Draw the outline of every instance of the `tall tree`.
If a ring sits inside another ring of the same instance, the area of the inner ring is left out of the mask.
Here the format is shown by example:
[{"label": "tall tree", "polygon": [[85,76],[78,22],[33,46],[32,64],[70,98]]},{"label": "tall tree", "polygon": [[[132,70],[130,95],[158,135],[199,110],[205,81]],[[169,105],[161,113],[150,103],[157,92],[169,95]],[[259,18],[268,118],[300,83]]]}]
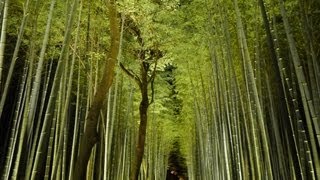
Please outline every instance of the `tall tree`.
[{"label": "tall tree", "polygon": [[119,51],[120,37],[120,31],[116,0],[110,0],[108,4],[110,29],[110,33],[111,41],[109,53],[105,62],[104,73],[101,81],[98,86],[91,105],[87,118],[85,122],[85,126],[83,135],[79,145],[79,154],[77,158],[73,175],[73,179],[76,180],[85,179],[87,166],[92,149],[98,140],[97,126],[99,118],[100,111],[103,105],[104,100],[109,89],[112,83],[114,76],[114,71]]},{"label": "tall tree", "polygon": [[[149,47],[151,48],[146,47],[140,30],[136,23],[131,17],[127,18],[127,19],[130,30],[133,36],[135,36],[137,40],[140,47],[137,51],[136,57],[139,61],[139,71],[140,69],[139,75],[128,69],[121,63],[120,66],[125,73],[135,81],[140,89],[141,99],[139,107],[139,111],[140,121],[138,133],[138,140],[136,146],[136,153],[131,165],[130,180],[137,180],[139,176],[140,170],[141,165],[144,153],[146,136],[148,117],[148,108],[154,99],[154,81],[156,73],[157,64],[158,60],[162,57],[162,52],[156,47]],[[151,89],[151,100],[149,100],[149,93],[148,87],[150,83]],[[153,69],[151,66],[152,62],[154,64]]]}]

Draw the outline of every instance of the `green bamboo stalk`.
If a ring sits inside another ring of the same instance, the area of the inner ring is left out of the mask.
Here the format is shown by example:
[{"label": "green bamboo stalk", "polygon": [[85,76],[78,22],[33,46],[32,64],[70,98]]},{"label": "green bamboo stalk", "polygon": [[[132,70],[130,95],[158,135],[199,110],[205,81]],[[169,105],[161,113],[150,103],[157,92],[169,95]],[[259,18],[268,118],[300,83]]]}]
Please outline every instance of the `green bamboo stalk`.
[{"label": "green bamboo stalk", "polygon": [[[295,132],[294,121],[301,120],[297,119],[297,118],[301,117],[297,102],[296,101],[296,96],[292,93],[292,89],[293,89],[290,83],[288,83],[289,79],[289,78],[286,71],[287,71],[284,64],[283,58],[280,57],[278,39],[279,39],[275,22],[275,18],[273,18],[273,32],[275,39],[273,40],[274,42],[274,47],[276,50],[276,56],[280,73],[283,90],[286,104],[287,112],[288,110],[288,115],[291,131],[293,137],[293,141],[297,158],[298,163],[298,167],[299,173],[298,171],[299,176],[301,179],[305,179],[305,171],[302,165],[301,158],[302,160],[302,154],[300,154],[298,146],[299,146],[299,141],[301,138],[301,136],[299,136],[299,132],[297,133]],[[291,97],[292,99],[294,112],[292,114],[291,106],[289,100]],[[289,91],[288,93],[286,89],[290,90]],[[298,124],[300,124],[299,121]]]},{"label": "green bamboo stalk", "polygon": [[266,131],[265,122],[260,102],[256,84],[254,78],[251,62],[247,44],[247,41],[244,33],[243,28],[242,22],[240,18],[241,16],[237,1],[238,0],[235,0],[234,3],[237,16],[238,35],[241,41],[240,46],[242,46],[243,50],[244,61],[247,67],[248,67],[249,79],[252,84],[253,91],[255,104],[257,108],[256,107],[258,119],[258,123],[261,133],[262,139],[262,143],[265,161],[266,161],[266,170],[268,178],[273,179],[272,167],[271,166],[270,153],[268,139]]},{"label": "green bamboo stalk", "polygon": [[33,80],[32,90],[30,102],[30,108],[28,118],[28,122],[32,122],[34,118],[37,105],[39,91],[41,82],[41,78],[45,56],[46,51],[49,39],[52,21],[53,14],[54,10],[54,5],[55,7],[56,0],[52,0],[51,3],[47,21],[47,23],[44,38],[43,40],[40,54],[35,77],[34,82]]},{"label": "green bamboo stalk", "polygon": [[[34,135],[34,140],[38,139],[40,131],[41,120],[45,104],[45,101],[49,84],[49,80],[50,80],[53,63],[53,59],[51,62],[48,70],[46,70],[46,76],[44,84],[45,84],[44,91],[43,89],[42,95],[40,108],[39,113],[38,122],[36,127],[36,131]],[[31,149],[30,154],[28,158],[27,163],[25,179],[29,179],[31,174],[32,166],[34,162],[35,154],[36,149],[37,145],[36,141],[33,141]]]},{"label": "green bamboo stalk", "polygon": [[[80,58],[78,61],[78,66],[77,85],[76,106],[75,117],[75,123],[73,133],[73,137],[71,154],[70,167],[69,171],[69,175],[68,179],[71,180],[72,178],[74,165],[75,161],[76,153],[77,152],[75,148],[77,143],[79,131],[79,116],[78,118],[79,112],[79,107],[80,89]],[[80,2],[79,14],[78,17],[77,34],[75,39],[74,50],[72,60],[73,62],[76,58],[77,50],[77,44],[79,36],[80,26],[82,10],[82,0]],[[71,69],[70,74],[72,71]]]},{"label": "green bamboo stalk", "polygon": [[[23,18],[20,27],[18,37],[13,54],[12,59],[7,77],[3,93],[1,98],[0,107],[0,116],[1,116],[3,108],[7,95],[9,87],[12,77],[14,68],[20,47],[26,24],[28,19],[29,7],[29,0],[25,0],[26,5],[24,11]],[[26,129],[27,121],[23,118],[21,126],[21,132],[19,133],[18,146],[16,157],[13,170],[13,178],[18,178],[18,171],[20,164],[21,153],[23,149],[24,148],[25,148]],[[25,111],[28,111],[28,103],[29,103],[28,99],[26,101],[26,106]],[[31,74],[28,74],[27,83],[31,81],[30,80]],[[27,94],[27,98],[28,98],[28,93]],[[29,89],[25,90],[28,91],[28,90]]]},{"label": "green bamboo stalk", "polygon": [[[319,149],[320,141],[320,131],[318,121],[315,112],[314,108],[310,94],[309,86],[307,84],[300,58],[299,57],[295,42],[293,37],[287,16],[284,3],[282,0],[279,0],[281,13],[282,16],[286,34],[288,40],[289,46],[293,61],[295,73],[296,73],[298,81],[298,85],[301,95],[304,111],[306,119],[307,127],[309,133],[309,137],[311,144],[311,149],[314,162],[310,162],[315,167],[314,172],[310,172],[318,179],[320,179],[320,166],[319,153],[317,150],[317,146]],[[318,146],[316,141],[316,140],[318,140]]]},{"label": "green bamboo stalk", "polygon": [[[63,151],[66,153],[66,150],[63,148],[67,146],[65,142],[67,138],[66,133],[68,129],[67,126],[67,111],[69,108],[70,98],[71,94],[72,84],[74,69],[74,65],[76,57],[76,53],[74,53],[72,57],[72,60],[70,69],[70,73],[68,76],[69,80],[67,84],[66,97],[63,99],[67,100],[64,103],[64,107],[62,111],[61,118],[61,125],[62,131],[59,135],[59,143],[56,151],[57,155],[54,160],[54,163],[59,164],[59,160],[60,162],[61,160],[66,158],[61,158],[61,155]],[[81,16],[81,10],[80,8],[79,15],[78,24],[77,28],[77,32],[75,40],[74,47],[75,51],[77,49],[79,33],[79,28]],[[51,179],[56,179],[56,174],[57,168],[53,168]],[[63,180],[66,176],[65,172],[65,168],[64,166],[66,161],[62,162],[63,169],[62,176]],[[76,1],[74,1],[74,3],[79,3]],[[73,9],[73,14],[75,14],[75,12]],[[73,8],[77,9],[74,7],[73,7]]]},{"label": "green bamboo stalk", "polygon": [[26,97],[25,88],[27,76],[27,69],[29,68],[25,68],[22,78],[22,83],[21,81],[19,91],[18,98],[16,108],[12,122],[10,133],[9,143],[5,162],[4,171],[3,176],[2,174],[2,179],[7,180],[11,177],[10,176],[11,166],[14,158],[14,154],[16,147],[17,141],[17,137],[19,132],[19,128],[21,123],[21,113],[23,112],[24,104]]},{"label": "green bamboo stalk", "polygon": [[[9,70],[5,83],[4,89],[1,95],[0,108],[0,117],[1,117],[3,110],[3,109],[7,95],[10,83],[11,83],[12,76],[16,61],[18,58],[18,54],[23,36],[24,34],[25,26],[27,22],[28,18],[29,4],[29,0],[26,0],[26,5],[24,9],[24,12],[19,31],[18,36],[13,54]],[[0,73],[2,73],[2,71],[3,67],[1,67],[3,62],[2,61],[4,55],[1,55],[1,51],[3,51],[4,54],[5,36],[6,35],[4,35],[2,40],[0,39],[0,49]],[[4,34],[6,33],[5,26],[1,26],[3,27],[1,34]],[[7,15],[4,16],[4,22],[3,22],[6,26],[7,19]],[[9,6],[9,0],[6,0],[6,2],[5,6],[8,6]],[[8,11],[8,7],[7,8],[5,7],[5,11]],[[7,14],[7,12],[4,13]]]},{"label": "green bamboo stalk", "polygon": [[73,20],[75,15],[75,12],[78,2],[79,1],[75,0],[73,3],[71,15],[68,20],[67,30],[65,33],[64,40],[61,51],[55,75],[53,82],[52,88],[49,99],[45,117],[43,124],[39,141],[37,149],[37,153],[36,155],[32,173],[31,178],[32,180],[36,178],[39,166],[40,161],[44,160],[43,159],[41,150],[45,147],[43,147],[47,138],[47,133],[50,122],[51,115],[52,109],[54,106],[54,100],[56,97],[56,91],[58,84],[58,82],[61,78],[62,73],[64,64],[63,59],[65,58],[69,44],[71,36],[71,28],[73,24]]},{"label": "green bamboo stalk", "polygon": [[[59,106],[55,106],[54,112],[53,119],[51,123],[50,129],[49,140],[47,148],[46,159],[45,165],[45,169],[44,180],[46,180],[50,179],[50,175],[52,167],[51,162],[52,162],[52,158],[54,150],[54,143],[55,139],[58,139],[55,136],[56,131],[58,122],[58,118],[59,114],[58,109]],[[57,101],[61,101],[60,100],[58,97]],[[60,96],[61,93],[59,93],[59,97]],[[58,104],[59,104],[59,102],[55,102]]]},{"label": "green bamboo stalk", "polygon": [[[6,30],[7,28],[8,12],[10,0],[6,0],[1,2],[4,3],[3,15],[2,22],[1,32],[0,43],[0,88],[2,85],[2,75],[3,67],[4,55],[6,40]],[[0,112],[0,117],[2,113],[2,109]],[[3,97],[3,92],[1,92],[1,93]],[[2,11],[2,8],[1,9]]]},{"label": "green bamboo stalk", "polygon": [[[311,87],[312,97],[314,103],[314,107],[319,107],[320,105],[320,83],[319,66],[314,48],[314,44],[312,30],[313,30],[310,24],[310,21],[307,14],[306,10],[304,10],[304,7],[307,6],[307,3],[303,1],[299,0],[299,7],[301,15],[301,20],[303,29],[303,33],[304,39],[306,43],[305,43],[308,60],[307,64],[308,64],[309,73],[310,81],[309,83]],[[317,117],[319,117],[320,113],[320,109],[319,108],[315,108],[315,112]]]},{"label": "green bamboo stalk", "polygon": [[111,104],[111,96],[113,88],[112,87],[109,91],[108,95],[107,104],[107,111],[106,120],[105,140],[105,146],[104,163],[104,180],[107,180],[107,176],[108,178],[110,175],[110,169],[108,169],[110,160],[110,155],[109,146],[111,146],[111,143],[109,137],[110,127],[111,119],[110,121]]}]

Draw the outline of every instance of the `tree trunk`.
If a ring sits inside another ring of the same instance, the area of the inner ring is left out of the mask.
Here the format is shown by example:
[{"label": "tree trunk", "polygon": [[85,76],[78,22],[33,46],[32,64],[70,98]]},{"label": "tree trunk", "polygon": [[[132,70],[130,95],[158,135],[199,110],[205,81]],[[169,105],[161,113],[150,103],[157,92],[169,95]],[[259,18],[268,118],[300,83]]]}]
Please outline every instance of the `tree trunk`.
[{"label": "tree trunk", "polygon": [[100,111],[103,105],[104,100],[112,83],[114,76],[114,69],[116,64],[117,58],[119,51],[119,40],[120,36],[119,29],[119,22],[117,17],[117,13],[115,0],[111,0],[108,5],[109,13],[110,30],[111,40],[110,54],[108,56],[105,66],[105,70],[101,81],[94,96],[93,101],[86,120],[86,124],[83,136],[81,140],[79,150],[79,154],[75,166],[73,177],[74,180],[80,180],[86,178],[86,174],[87,164],[93,147],[96,143],[98,141],[97,126]]},{"label": "tree trunk", "polygon": [[146,63],[142,61],[141,66],[141,93],[142,99],[140,103],[139,109],[140,117],[140,121],[138,138],[138,142],[136,146],[136,155],[131,165],[131,169],[130,180],[138,180],[138,178],[142,161],[144,152],[146,134],[147,124],[147,112],[149,104],[148,95],[148,82],[147,78],[148,76],[147,72]]}]

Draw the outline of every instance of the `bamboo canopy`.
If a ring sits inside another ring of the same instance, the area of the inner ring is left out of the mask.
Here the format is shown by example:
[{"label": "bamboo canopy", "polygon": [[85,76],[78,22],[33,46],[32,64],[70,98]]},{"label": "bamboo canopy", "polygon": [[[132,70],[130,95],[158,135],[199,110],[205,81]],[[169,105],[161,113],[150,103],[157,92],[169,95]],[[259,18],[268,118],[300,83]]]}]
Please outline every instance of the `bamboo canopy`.
[{"label": "bamboo canopy", "polygon": [[115,0],[95,1],[73,0],[60,1],[54,0],[0,0],[0,179],[7,180],[119,180],[210,180],[283,179],[320,180],[320,12],[320,0],[250,0],[246,1],[200,0]]}]

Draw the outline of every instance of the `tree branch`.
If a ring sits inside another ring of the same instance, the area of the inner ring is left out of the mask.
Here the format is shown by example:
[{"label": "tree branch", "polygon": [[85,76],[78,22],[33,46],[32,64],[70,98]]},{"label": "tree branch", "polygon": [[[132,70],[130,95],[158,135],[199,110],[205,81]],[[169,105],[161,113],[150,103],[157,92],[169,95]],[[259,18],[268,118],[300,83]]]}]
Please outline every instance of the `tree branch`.
[{"label": "tree branch", "polygon": [[151,83],[151,99],[149,103],[149,107],[154,101],[154,78],[153,78],[150,83]]},{"label": "tree branch", "polygon": [[155,65],[151,76],[148,81],[149,84],[150,82],[151,86],[151,101],[149,103],[150,106],[154,101],[154,83],[156,72],[157,65],[158,59],[155,61]]},{"label": "tree branch", "polygon": [[143,47],[144,45],[143,39],[141,33],[141,32],[136,23],[129,15],[126,15],[126,19],[125,23],[128,28],[129,31],[128,32],[137,37],[137,40],[140,46]]},{"label": "tree branch", "polygon": [[142,83],[140,79],[133,71],[128,69],[124,67],[124,66],[121,62],[119,63],[122,70],[130,77],[136,81],[139,86],[140,87],[141,87],[141,83]]},{"label": "tree branch", "polygon": [[157,63],[159,59],[158,58],[155,62],[155,65],[151,75],[149,79],[148,78],[148,83],[152,82],[152,80],[153,82],[156,74]]}]

